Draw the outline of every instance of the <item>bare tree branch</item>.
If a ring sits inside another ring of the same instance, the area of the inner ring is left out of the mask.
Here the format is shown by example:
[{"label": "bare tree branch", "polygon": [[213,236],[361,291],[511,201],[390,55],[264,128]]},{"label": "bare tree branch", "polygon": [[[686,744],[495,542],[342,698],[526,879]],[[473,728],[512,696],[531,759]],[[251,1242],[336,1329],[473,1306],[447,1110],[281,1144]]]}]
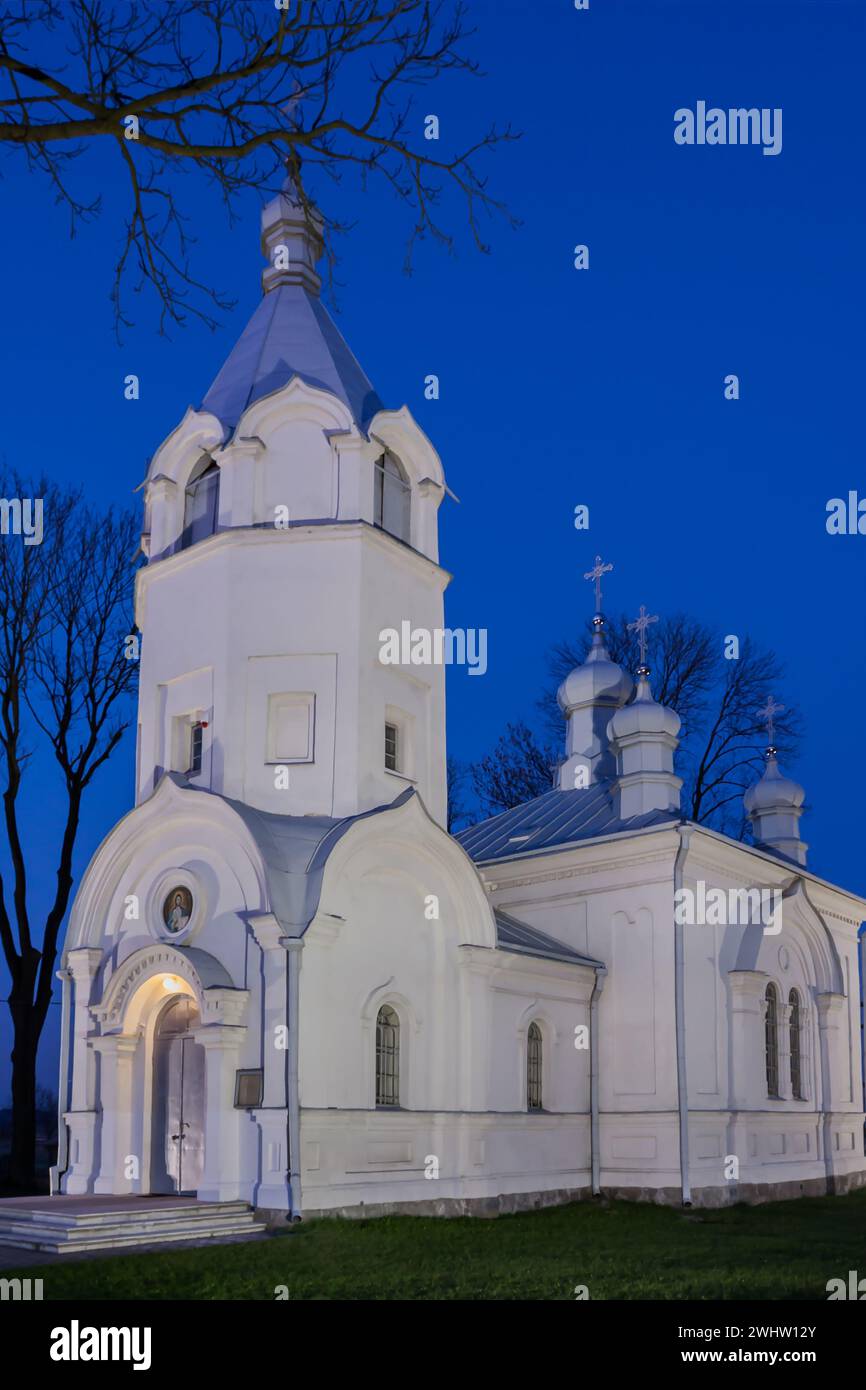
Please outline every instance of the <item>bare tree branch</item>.
[{"label": "bare tree branch", "polygon": [[[185,169],[199,169],[217,190],[230,219],[243,189],[276,187],[288,162],[308,212],[307,174],[318,167],[338,182],[349,168],[383,177],[412,213],[404,266],[410,271],[415,243],[428,235],[450,250],[455,240],[437,213],[444,190],[453,188],[463,201],[475,247],[486,252],[481,217],[498,213],[516,225],[504,205],[492,196],[476,161],[500,144],[518,138],[508,127],[465,142],[448,155],[437,156],[438,141],[426,140],[413,95],[446,72],[479,75],[478,63],[465,52],[470,37],[463,0],[287,0],[285,9],[261,0],[90,0],[8,0],[0,11],[0,144],[22,153],[33,170],[47,178],[70,217],[70,232],[100,213],[101,202],[81,200],[69,179],[70,168],[98,140],[114,141],[123,160],[131,194],[124,241],[116,264],[112,294],[117,328],[129,322],[124,310],[124,288],[149,286],[160,303],[160,328],[191,315],[214,327],[213,311],[230,307],[220,292],[202,284],[191,272],[190,233],[168,182]],[[333,268],[333,237],[343,225],[325,212],[326,245]]]}]

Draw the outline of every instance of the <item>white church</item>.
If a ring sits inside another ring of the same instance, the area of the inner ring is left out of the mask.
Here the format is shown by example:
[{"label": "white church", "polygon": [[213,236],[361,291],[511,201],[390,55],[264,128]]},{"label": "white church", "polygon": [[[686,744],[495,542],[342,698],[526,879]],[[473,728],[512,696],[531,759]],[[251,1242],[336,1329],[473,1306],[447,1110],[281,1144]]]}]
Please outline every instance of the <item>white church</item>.
[{"label": "white church", "polygon": [[74,903],[62,965],[61,1138],[53,1185],[69,1197],[188,1195],[206,1203],[243,1203],[271,1223],[324,1214],[497,1213],[600,1194],[709,1205],[850,1190],[866,1181],[858,944],[866,901],[810,873],[799,826],[804,790],[780,773],[771,737],[765,773],[745,798],[756,844],[747,846],[684,817],[675,760],[680,719],[653,699],[646,663],[633,676],[610,660],[599,599],[590,656],[561,685],[565,753],[550,792],[452,837],[446,831],[445,666],[382,662],[383,630],[441,631],[448,574],[439,564],[437,518],[446,488],[441,460],[406,408],[385,408],[320,301],[321,226],[289,184],[263,210],[263,299],[198,409],[190,409],[150,462],[135,613],[141,640],[135,805],[94,854]]}]

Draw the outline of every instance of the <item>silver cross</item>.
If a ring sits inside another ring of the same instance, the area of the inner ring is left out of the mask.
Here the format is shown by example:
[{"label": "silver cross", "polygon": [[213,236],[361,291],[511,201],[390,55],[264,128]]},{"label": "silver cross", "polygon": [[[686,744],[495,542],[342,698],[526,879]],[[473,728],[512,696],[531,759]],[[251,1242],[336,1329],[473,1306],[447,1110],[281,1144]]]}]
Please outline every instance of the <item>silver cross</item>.
[{"label": "silver cross", "polygon": [[774,744],[775,725],[774,721],[777,714],[784,711],[785,707],[780,704],[775,703],[772,696],[768,694],[766,706],[757,711],[758,717],[761,721],[767,724],[769,743]]},{"label": "silver cross", "polygon": [[601,608],[602,597],[601,582],[602,576],[606,573],[612,571],[614,565],[603,563],[601,556],[597,555],[595,558],[595,563],[592,569],[584,574],[584,579],[594,581],[595,587],[596,613],[601,613]]},{"label": "silver cross", "polygon": [[656,623],[659,619],[658,615],[647,615],[645,606],[641,604],[639,618],[627,625],[629,631],[637,630],[639,636],[640,652],[641,659],[640,663],[642,667],[646,665],[646,649],[647,645],[646,630],[650,624]]}]

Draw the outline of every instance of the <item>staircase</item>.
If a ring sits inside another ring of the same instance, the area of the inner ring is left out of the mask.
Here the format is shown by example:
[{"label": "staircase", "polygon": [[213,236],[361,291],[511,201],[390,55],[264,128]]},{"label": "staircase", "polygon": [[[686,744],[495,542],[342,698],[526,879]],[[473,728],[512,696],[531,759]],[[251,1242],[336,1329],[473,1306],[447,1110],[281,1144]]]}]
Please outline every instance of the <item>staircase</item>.
[{"label": "staircase", "polygon": [[181,1197],[80,1197],[58,1196],[51,1198],[14,1198],[0,1200],[0,1245],[55,1254],[101,1250],[119,1250],[176,1243],[231,1239],[262,1235],[268,1227],[256,1219],[250,1205],[242,1201],[216,1203]]}]

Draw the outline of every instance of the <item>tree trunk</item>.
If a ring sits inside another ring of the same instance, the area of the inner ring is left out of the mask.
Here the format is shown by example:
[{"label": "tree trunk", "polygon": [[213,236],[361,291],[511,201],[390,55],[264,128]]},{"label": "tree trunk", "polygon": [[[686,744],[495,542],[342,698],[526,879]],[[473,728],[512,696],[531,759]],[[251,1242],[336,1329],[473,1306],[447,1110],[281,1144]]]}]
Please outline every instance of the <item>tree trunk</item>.
[{"label": "tree trunk", "polygon": [[32,1191],[35,1187],[36,1171],[36,1064],[39,1035],[32,1005],[12,1003],[13,1032],[14,1040],[12,1054],[12,1123],[11,1176],[14,1183]]}]

